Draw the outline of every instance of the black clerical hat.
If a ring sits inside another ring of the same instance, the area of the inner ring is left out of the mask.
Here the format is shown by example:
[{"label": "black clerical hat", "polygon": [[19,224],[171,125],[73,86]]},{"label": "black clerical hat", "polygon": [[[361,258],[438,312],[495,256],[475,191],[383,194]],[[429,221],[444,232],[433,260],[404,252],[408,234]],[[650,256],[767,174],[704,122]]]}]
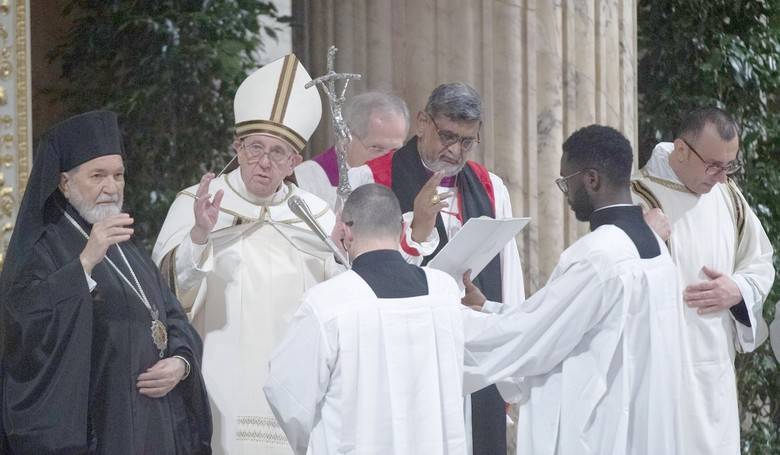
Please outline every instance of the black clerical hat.
[{"label": "black clerical hat", "polygon": [[101,156],[118,154],[124,157],[124,150],[116,114],[109,111],[93,111],[72,117],[52,127],[41,139],[34,160],[33,165],[6,255],[0,280],[0,299],[5,294],[23,265],[25,253],[29,251],[42,234],[44,226],[44,213],[47,202],[57,189],[62,172],[71,170],[81,164]]}]

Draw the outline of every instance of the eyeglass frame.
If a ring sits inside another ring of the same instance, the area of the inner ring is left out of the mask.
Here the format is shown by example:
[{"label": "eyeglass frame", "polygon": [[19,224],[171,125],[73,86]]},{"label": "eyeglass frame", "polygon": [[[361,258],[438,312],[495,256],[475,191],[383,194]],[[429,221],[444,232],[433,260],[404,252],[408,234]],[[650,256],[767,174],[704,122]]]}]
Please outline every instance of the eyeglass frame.
[{"label": "eyeglass frame", "polygon": [[[255,153],[248,150],[246,142],[245,143],[246,138],[242,138],[240,141],[242,149],[247,153],[247,163],[252,165],[256,165],[261,161],[264,156],[274,165],[280,165],[290,158],[294,153],[289,150],[285,150],[285,156],[282,158],[277,160],[272,158],[271,155],[275,151],[272,149],[276,146],[272,146],[270,151],[262,152],[257,153],[256,158],[251,158],[249,157],[255,155]],[[256,145],[259,147],[264,147],[258,143],[254,143],[250,145]]]},{"label": "eyeglass frame", "polygon": [[[370,152],[378,155],[387,153],[390,151],[395,149],[397,147],[384,147],[376,145],[367,146],[361,137],[357,134],[353,134],[352,137],[358,140],[358,141],[364,148]],[[371,149],[382,149],[376,152]]]},{"label": "eyeglass frame", "polygon": [[569,179],[586,171],[593,170],[598,170],[593,168],[584,168],[566,176],[560,177],[554,180],[555,183],[564,195],[568,194],[569,189],[568,184],[568,179]]},{"label": "eyeglass frame", "polygon": [[[433,116],[429,113],[425,112],[433,124],[440,142],[445,148],[449,148],[459,142],[462,151],[465,153],[471,151],[475,145],[481,142],[480,133],[481,131],[482,121],[480,120],[476,137],[472,137],[462,136],[448,130],[444,130],[444,132],[455,136],[455,140],[449,142],[444,140],[441,128],[436,123]],[[466,140],[470,140],[474,141],[467,146],[462,142]]]},{"label": "eyeglass frame", "polygon": [[[743,164],[739,158],[739,156],[735,159],[728,162],[725,166],[705,160],[696,149],[687,142],[684,138],[679,138],[700,160],[705,166],[704,171],[706,175],[713,176],[717,175],[723,171],[726,175],[732,175],[737,172],[742,168]],[[736,163],[736,168],[730,171],[728,169],[730,163]],[[716,172],[711,172],[711,169],[716,169]]]}]

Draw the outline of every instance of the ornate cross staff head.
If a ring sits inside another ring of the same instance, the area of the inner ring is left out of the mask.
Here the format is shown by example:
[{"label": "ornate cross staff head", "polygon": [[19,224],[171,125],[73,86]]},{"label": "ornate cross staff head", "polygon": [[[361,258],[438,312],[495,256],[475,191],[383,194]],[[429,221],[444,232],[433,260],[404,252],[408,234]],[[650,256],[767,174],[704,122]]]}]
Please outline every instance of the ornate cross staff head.
[{"label": "ornate cross staff head", "polygon": [[[327,59],[327,73],[307,83],[304,87],[309,88],[315,85],[320,86],[328,98],[336,141],[335,145],[339,168],[339,185],[337,189],[337,202],[336,211],[339,212],[352,190],[349,183],[346,156],[347,149],[352,139],[349,129],[342,116],[342,107],[345,100],[348,86],[351,80],[360,80],[363,76],[353,73],[335,73],[335,55],[338,49],[334,46],[329,47]],[[345,81],[340,91],[338,91],[336,85],[336,81]]]}]

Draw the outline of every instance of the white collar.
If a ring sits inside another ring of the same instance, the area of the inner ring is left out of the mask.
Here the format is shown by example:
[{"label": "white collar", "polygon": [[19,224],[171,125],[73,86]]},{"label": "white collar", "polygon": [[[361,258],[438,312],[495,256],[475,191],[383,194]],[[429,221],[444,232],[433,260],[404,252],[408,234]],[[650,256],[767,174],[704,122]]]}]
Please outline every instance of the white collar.
[{"label": "white collar", "polygon": [[594,210],[593,213],[603,210],[615,207],[633,207],[634,205],[635,204],[625,203],[620,203],[618,204],[614,204],[602,207]]},{"label": "white collar", "polygon": [[276,192],[270,196],[266,197],[259,197],[249,192],[244,183],[240,173],[240,168],[238,168],[228,174],[227,178],[230,185],[240,196],[252,204],[265,206],[272,205],[276,205],[284,201],[290,190],[288,186],[283,181]]},{"label": "white collar", "polygon": [[671,154],[674,149],[674,143],[668,142],[663,142],[656,145],[652,153],[650,158],[643,169],[653,176],[682,185],[683,184],[673,169],[670,163]]}]

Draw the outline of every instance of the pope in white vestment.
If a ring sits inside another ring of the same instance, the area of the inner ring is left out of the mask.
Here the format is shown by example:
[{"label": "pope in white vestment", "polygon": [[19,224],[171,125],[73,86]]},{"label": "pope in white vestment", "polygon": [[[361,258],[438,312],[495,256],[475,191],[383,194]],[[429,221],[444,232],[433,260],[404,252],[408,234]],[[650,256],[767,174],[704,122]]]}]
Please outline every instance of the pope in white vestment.
[{"label": "pope in white vestment", "polygon": [[[740,426],[734,360],[737,352],[752,352],[767,338],[767,327],[762,314],[763,304],[771,288],[775,274],[772,262],[772,247],[761,224],[734,183],[724,177],[707,192],[691,191],[681,180],[670,163],[675,143],[660,143],[655,148],[649,161],[636,177],[632,187],[635,201],[648,208],[658,207],[667,215],[671,223],[671,235],[668,242],[672,258],[676,264],[684,287],[712,280],[702,271],[705,266],[730,278],[736,285],[743,301],[727,311],[698,314],[696,308],[684,307],[686,333],[690,343],[690,375],[684,391],[686,406],[685,427],[681,430],[690,436],[686,454],[714,454],[735,455],[740,453]],[[701,164],[696,157],[689,155],[693,163]]]},{"label": "pope in white vestment", "polygon": [[324,201],[282,180],[300,160],[299,152],[319,122],[321,101],[316,88],[304,89],[309,76],[294,55],[289,55],[258,70],[247,78],[238,89],[235,102],[236,136],[234,147],[238,154],[239,168],[218,177],[207,175],[200,183],[180,192],[170,209],[155,246],[153,256],[177,293],[204,341],[203,373],[210,399],[214,428],[212,446],[215,454],[290,454],[291,450],[260,389],[266,379],[268,355],[284,333],[307,289],[342,270],[335,262],[332,252],[288,206],[290,198],[296,196],[304,200],[325,232],[331,232],[336,217]]}]

